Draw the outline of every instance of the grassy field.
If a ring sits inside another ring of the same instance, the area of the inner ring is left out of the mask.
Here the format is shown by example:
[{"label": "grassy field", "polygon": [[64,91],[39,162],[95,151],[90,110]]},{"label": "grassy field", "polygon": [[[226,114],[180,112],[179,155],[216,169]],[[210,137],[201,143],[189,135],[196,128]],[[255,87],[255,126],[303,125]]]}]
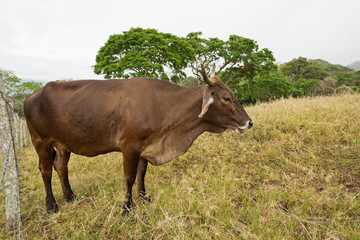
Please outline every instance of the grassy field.
[{"label": "grassy field", "polygon": [[[360,239],[360,95],[336,95],[338,96],[298,99],[288,99],[245,108],[254,121],[254,127],[240,135],[230,130],[220,135],[206,133],[199,137],[186,154],[163,166],[158,167],[150,166],[146,178],[147,190],[152,199],[152,203],[144,203],[135,196],[134,200],[136,205],[130,216],[121,217],[124,192],[121,154],[115,153],[89,158],[73,155],[69,163],[70,181],[77,198],[74,203],[67,203],[62,197],[61,187],[56,173],[53,178],[53,186],[60,213],[47,216],[44,203],[45,193],[36,155],[32,145],[21,151],[19,157],[21,184],[23,239]],[[1,192],[0,207],[0,238],[11,238],[12,233],[5,230],[4,199]]]}]

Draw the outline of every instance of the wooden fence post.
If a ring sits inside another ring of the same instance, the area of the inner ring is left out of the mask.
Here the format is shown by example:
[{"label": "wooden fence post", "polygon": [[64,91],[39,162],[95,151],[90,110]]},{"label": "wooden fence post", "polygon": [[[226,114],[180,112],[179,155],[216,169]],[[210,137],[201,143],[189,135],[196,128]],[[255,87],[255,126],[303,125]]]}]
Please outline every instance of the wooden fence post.
[{"label": "wooden fence post", "polygon": [[[6,215],[7,225],[10,229],[15,230],[20,216],[19,215],[18,207],[20,206],[18,194],[19,194],[19,186],[18,171],[15,157],[14,145],[15,147],[15,130],[11,135],[11,130],[9,122],[9,114],[6,109],[6,105],[5,96],[4,82],[0,73],[0,89],[1,93],[0,100],[0,143],[1,157],[3,164],[6,158],[7,152],[9,153],[7,158],[6,171],[4,176],[5,188],[5,201]],[[11,124],[15,126],[15,120]],[[10,140],[14,141],[10,144],[8,143]]]}]

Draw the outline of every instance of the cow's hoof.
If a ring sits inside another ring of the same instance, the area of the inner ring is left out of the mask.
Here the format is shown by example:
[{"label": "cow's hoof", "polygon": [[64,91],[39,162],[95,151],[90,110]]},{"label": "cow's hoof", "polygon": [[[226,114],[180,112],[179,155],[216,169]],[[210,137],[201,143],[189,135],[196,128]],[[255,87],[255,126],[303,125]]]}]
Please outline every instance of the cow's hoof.
[{"label": "cow's hoof", "polygon": [[149,203],[151,202],[151,198],[149,196],[145,195],[140,195],[140,197],[144,202]]},{"label": "cow's hoof", "polygon": [[76,195],[72,194],[68,195],[63,197],[65,198],[67,202],[74,202],[76,198]]},{"label": "cow's hoof", "polygon": [[53,207],[47,207],[47,213],[51,215],[58,212],[59,210],[58,205],[55,203]]},{"label": "cow's hoof", "polygon": [[130,214],[130,210],[128,209],[124,209],[121,215],[124,216],[128,216]]}]

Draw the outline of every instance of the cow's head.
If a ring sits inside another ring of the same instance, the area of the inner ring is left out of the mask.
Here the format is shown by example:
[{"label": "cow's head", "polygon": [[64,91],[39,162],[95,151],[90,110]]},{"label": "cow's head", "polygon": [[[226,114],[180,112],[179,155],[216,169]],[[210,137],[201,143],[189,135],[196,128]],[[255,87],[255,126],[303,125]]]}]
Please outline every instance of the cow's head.
[{"label": "cow's head", "polygon": [[218,127],[225,129],[231,129],[240,132],[240,130],[248,129],[253,126],[253,122],[246,112],[242,106],[234,96],[229,87],[224,84],[220,79],[215,76],[215,64],[212,70],[210,77],[209,78],[203,65],[201,65],[201,73],[205,82],[208,83],[203,93],[202,107],[201,112],[198,116],[198,118],[203,118],[213,123]]}]

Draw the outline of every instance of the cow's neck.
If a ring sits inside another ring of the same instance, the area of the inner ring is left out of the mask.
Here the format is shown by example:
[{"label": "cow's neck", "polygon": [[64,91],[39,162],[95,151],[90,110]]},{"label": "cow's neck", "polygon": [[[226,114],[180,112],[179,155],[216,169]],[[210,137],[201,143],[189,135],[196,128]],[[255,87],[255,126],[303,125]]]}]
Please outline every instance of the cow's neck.
[{"label": "cow's neck", "polygon": [[150,144],[146,146],[141,155],[154,165],[162,165],[179,156],[185,153],[197,137],[205,131],[216,132],[211,124],[197,117],[200,114],[201,110],[204,87],[196,87],[194,88],[189,88],[183,89],[177,93],[180,97],[174,96],[174,99],[186,99],[186,101],[172,103],[172,118],[168,120],[162,131],[155,135],[153,139],[151,139]]},{"label": "cow's neck", "polygon": [[168,127],[174,129],[178,130],[177,133],[186,135],[187,136],[195,136],[195,138],[205,131],[216,133],[224,132],[224,128],[217,126],[210,122],[205,120],[205,117],[201,118],[198,118],[199,113],[200,114],[202,106],[204,87],[206,86],[200,86],[198,87],[190,88],[186,88],[178,92],[179,96],[174,99],[186,99],[186,101],[181,102],[177,102],[174,106],[177,112],[174,118],[174,122],[171,122]]}]

